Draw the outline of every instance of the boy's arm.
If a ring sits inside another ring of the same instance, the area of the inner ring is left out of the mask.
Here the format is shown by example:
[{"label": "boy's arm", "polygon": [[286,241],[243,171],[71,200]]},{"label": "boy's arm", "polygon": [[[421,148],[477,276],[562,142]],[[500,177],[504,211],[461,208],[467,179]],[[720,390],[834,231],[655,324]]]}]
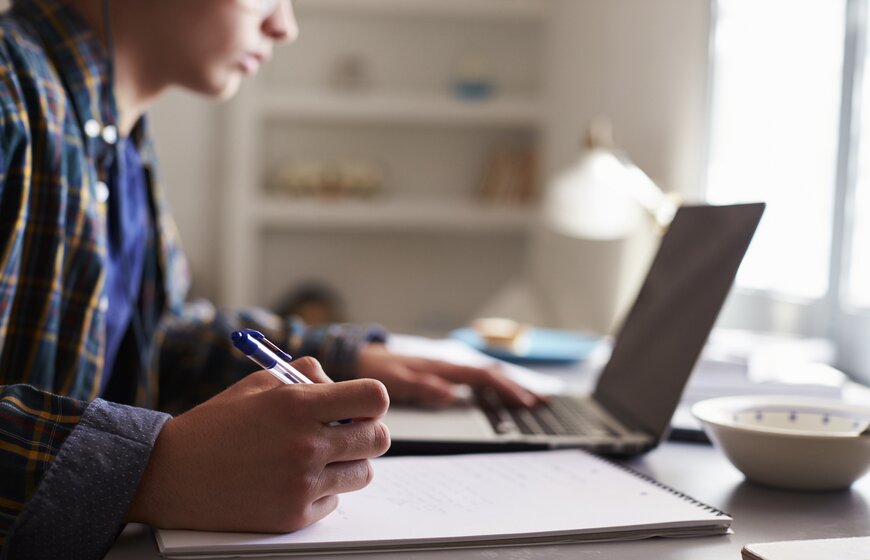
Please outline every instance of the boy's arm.
[{"label": "boy's arm", "polygon": [[232,346],[230,336],[233,331],[248,328],[259,330],[294,357],[312,357],[317,359],[331,378],[337,381],[355,377],[360,347],[369,342],[384,342],[386,332],[376,326],[362,328],[350,325],[334,325],[323,327],[308,327],[298,319],[279,317],[263,309],[217,310],[209,302],[199,301],[186,306],[182,314],[165,320],[158,331],[155,341],[156,368],[159,373],[160,399],[158,409],[175,414],[180,413],[208,399],[258,368]]},{"label": "boy's arm", "polygon": [[[127,519],[160,527],[208,530],[290,532],[311,524],[336,509],[338,494],[364,488],[372,478],[372,468],[367,459],[384,453],[390,445],[389,432],[380,421],[390,402],[383,384],[367,379],[332,385],[315,360],[305,359],[293,362],[314,384],[284,385],[267,372],[253,374],[197,408],[174,419],[157,412],[95,400],[88,404],[50,395],[27,386],[0,387],[5,395],[0,430],[6,434],[0,444],[5,447],[33,442],[17,464],[5,453],[0,455],[0,462],[10,470],[0,474],[13,493],[27,486],[28,466],[45,435],[64,430],[67,437],[42,459],[47,462],[21,510],[7,517],[9,527],[0,555],[0,559],[95,560],[105,556]],[[353,424],[335,426],[335,418],[354,417]],[[39,408],[49,401],[60,409]]]},{"label": "boy's arm", "polygon": [[24,385],[0,386],[0,547],[5,542],[13,524],[33,494],[57,455],[61,447],[80,420],[85,408],[85,403],[71,399],[39,392],[32,387]]},{"label": "boy's arm", "polygon": [[235,329],[252,328],[259,330],[295,357],[312,357],[321,362],[329,377],[336,381],[365,377],[379,380],[385,384],[396,402],[410,402],[433,406],[444,406],[457,398],[452,385],[462,383],[478,388],[488,387],[497,391],[511,405],[530,407],[542,402],[543,398],[522,387],[496,369],[468,367],[435,360],[395,354],[384,345],[388,333],[379,326],[332,325],[320,327],[308,327],[298,320],[280,318],[264,310],[217,311],[211,304],[202,302],[187,306],[185,312],[163,324],[156,339],[157,368],[160,373],[160,409],[175,414],[183,412],[214,395],[257,368],[230,344],[230,335]]},{"label": "boy's arm", "polygon": [[102,557],[114,541],[121,528],[149,458],[155,440],[168,416],[151,411],[116,405],[99,400],[88,403],[40,391],[28,385],[0,386],[0,543],[0,558],[53,558],[86,559]]}]

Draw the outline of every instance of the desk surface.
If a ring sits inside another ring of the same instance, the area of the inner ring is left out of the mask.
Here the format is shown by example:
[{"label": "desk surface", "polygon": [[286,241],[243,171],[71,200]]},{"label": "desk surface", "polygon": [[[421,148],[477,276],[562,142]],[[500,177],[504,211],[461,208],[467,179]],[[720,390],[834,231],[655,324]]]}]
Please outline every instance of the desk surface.
[{"label": "desk surface", "polygon": [[[522,560],[603,558],[614,559],[672,559],[739,560],[743,544],[770,541],[870,535],[870,474],[860,480],[848,491],[825,493],[806,493],[782,491],[745,482],[743,476],[718,452],[708,445],[667,443],[648,454],[626,464],[700,500],[730,513],[734,518],[732,535],[684,539],[655,539],[627,542],[469,550],[434,551],[367,555],[368,558],[452,559],[457,558],[483,560],[499,558]],[[159,558],[151,531],[147,527],[130,525],[107,556],[108,560],[134,560]],[[359,560],[361,555],[330,555],[317,558]]]}]

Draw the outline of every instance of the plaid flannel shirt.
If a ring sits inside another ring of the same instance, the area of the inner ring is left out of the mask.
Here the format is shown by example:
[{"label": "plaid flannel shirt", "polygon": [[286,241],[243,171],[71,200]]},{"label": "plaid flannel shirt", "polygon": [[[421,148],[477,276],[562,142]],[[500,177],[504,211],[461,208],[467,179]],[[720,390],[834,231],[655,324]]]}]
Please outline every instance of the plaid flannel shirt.
[{"label": "plaid flannel shirt", "polygon": [[[137,311],[145,337],[126,335],[106,395],[98,395],[104,364],[106,319],[105,274],[107,243],[105,200],[97,196],[115,155],[111,126],[118,121],[106,51],[90,30],[62,0],[16,0],[11,11],[0,16],[0,550],[64,444],[100,396],[121,403],[178,412],[204,400],[255,369],[230,347],[228,333],[238,328],[257,328],[287,345],[292,354],[317,356],[334,379],[351,375],[360,344],[368,340],[382,340],[383,332],[344,326],[308,329],[297,321],[281,319],[258,309],[223,313],[204,303],[185,305],[189,271],[179,245],[177,231],[156,178],[154,153],[144,118],[132,134],[140,149],[149,186],[151,212],[155,230],[147,248],[157,266],[145,269]],[[101,415],[113,409],[100,403]]]}]

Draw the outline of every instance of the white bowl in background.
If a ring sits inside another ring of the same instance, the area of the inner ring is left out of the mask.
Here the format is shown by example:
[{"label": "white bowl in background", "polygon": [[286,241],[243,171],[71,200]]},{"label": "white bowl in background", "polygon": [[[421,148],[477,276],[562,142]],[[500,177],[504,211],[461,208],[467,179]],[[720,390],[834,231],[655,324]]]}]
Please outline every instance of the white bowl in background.
[{"label": "white bowl in background", "polygon": [[870,470],[870,435],[861,435],[870,423],[870,407],[846,404],[833,400],[787,396],[738,396],[709,399],[696,403],[692,408],[693,415],[700,421],[711,440],[748,479],[767,485],[798,490],[833,490],[846,488]]}]

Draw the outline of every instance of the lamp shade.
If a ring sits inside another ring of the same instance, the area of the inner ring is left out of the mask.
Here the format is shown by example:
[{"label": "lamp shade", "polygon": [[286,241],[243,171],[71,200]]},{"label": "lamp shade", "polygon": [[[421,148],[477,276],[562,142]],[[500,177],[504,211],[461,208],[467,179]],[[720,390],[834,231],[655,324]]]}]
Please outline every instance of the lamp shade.
[{"label": "lamp shade", "polygon": [[543,204],[543,220],[546,225],[562,235],[591,240],[613,240],[625,238],[633,234],[645,221],[644,208],[639,203],[635,193],[643,187],[635,184],[649,179],[637,168],[626,166],[613,152],[602,147],[593,147],[574,164],[555,177],[545,192]]}]

